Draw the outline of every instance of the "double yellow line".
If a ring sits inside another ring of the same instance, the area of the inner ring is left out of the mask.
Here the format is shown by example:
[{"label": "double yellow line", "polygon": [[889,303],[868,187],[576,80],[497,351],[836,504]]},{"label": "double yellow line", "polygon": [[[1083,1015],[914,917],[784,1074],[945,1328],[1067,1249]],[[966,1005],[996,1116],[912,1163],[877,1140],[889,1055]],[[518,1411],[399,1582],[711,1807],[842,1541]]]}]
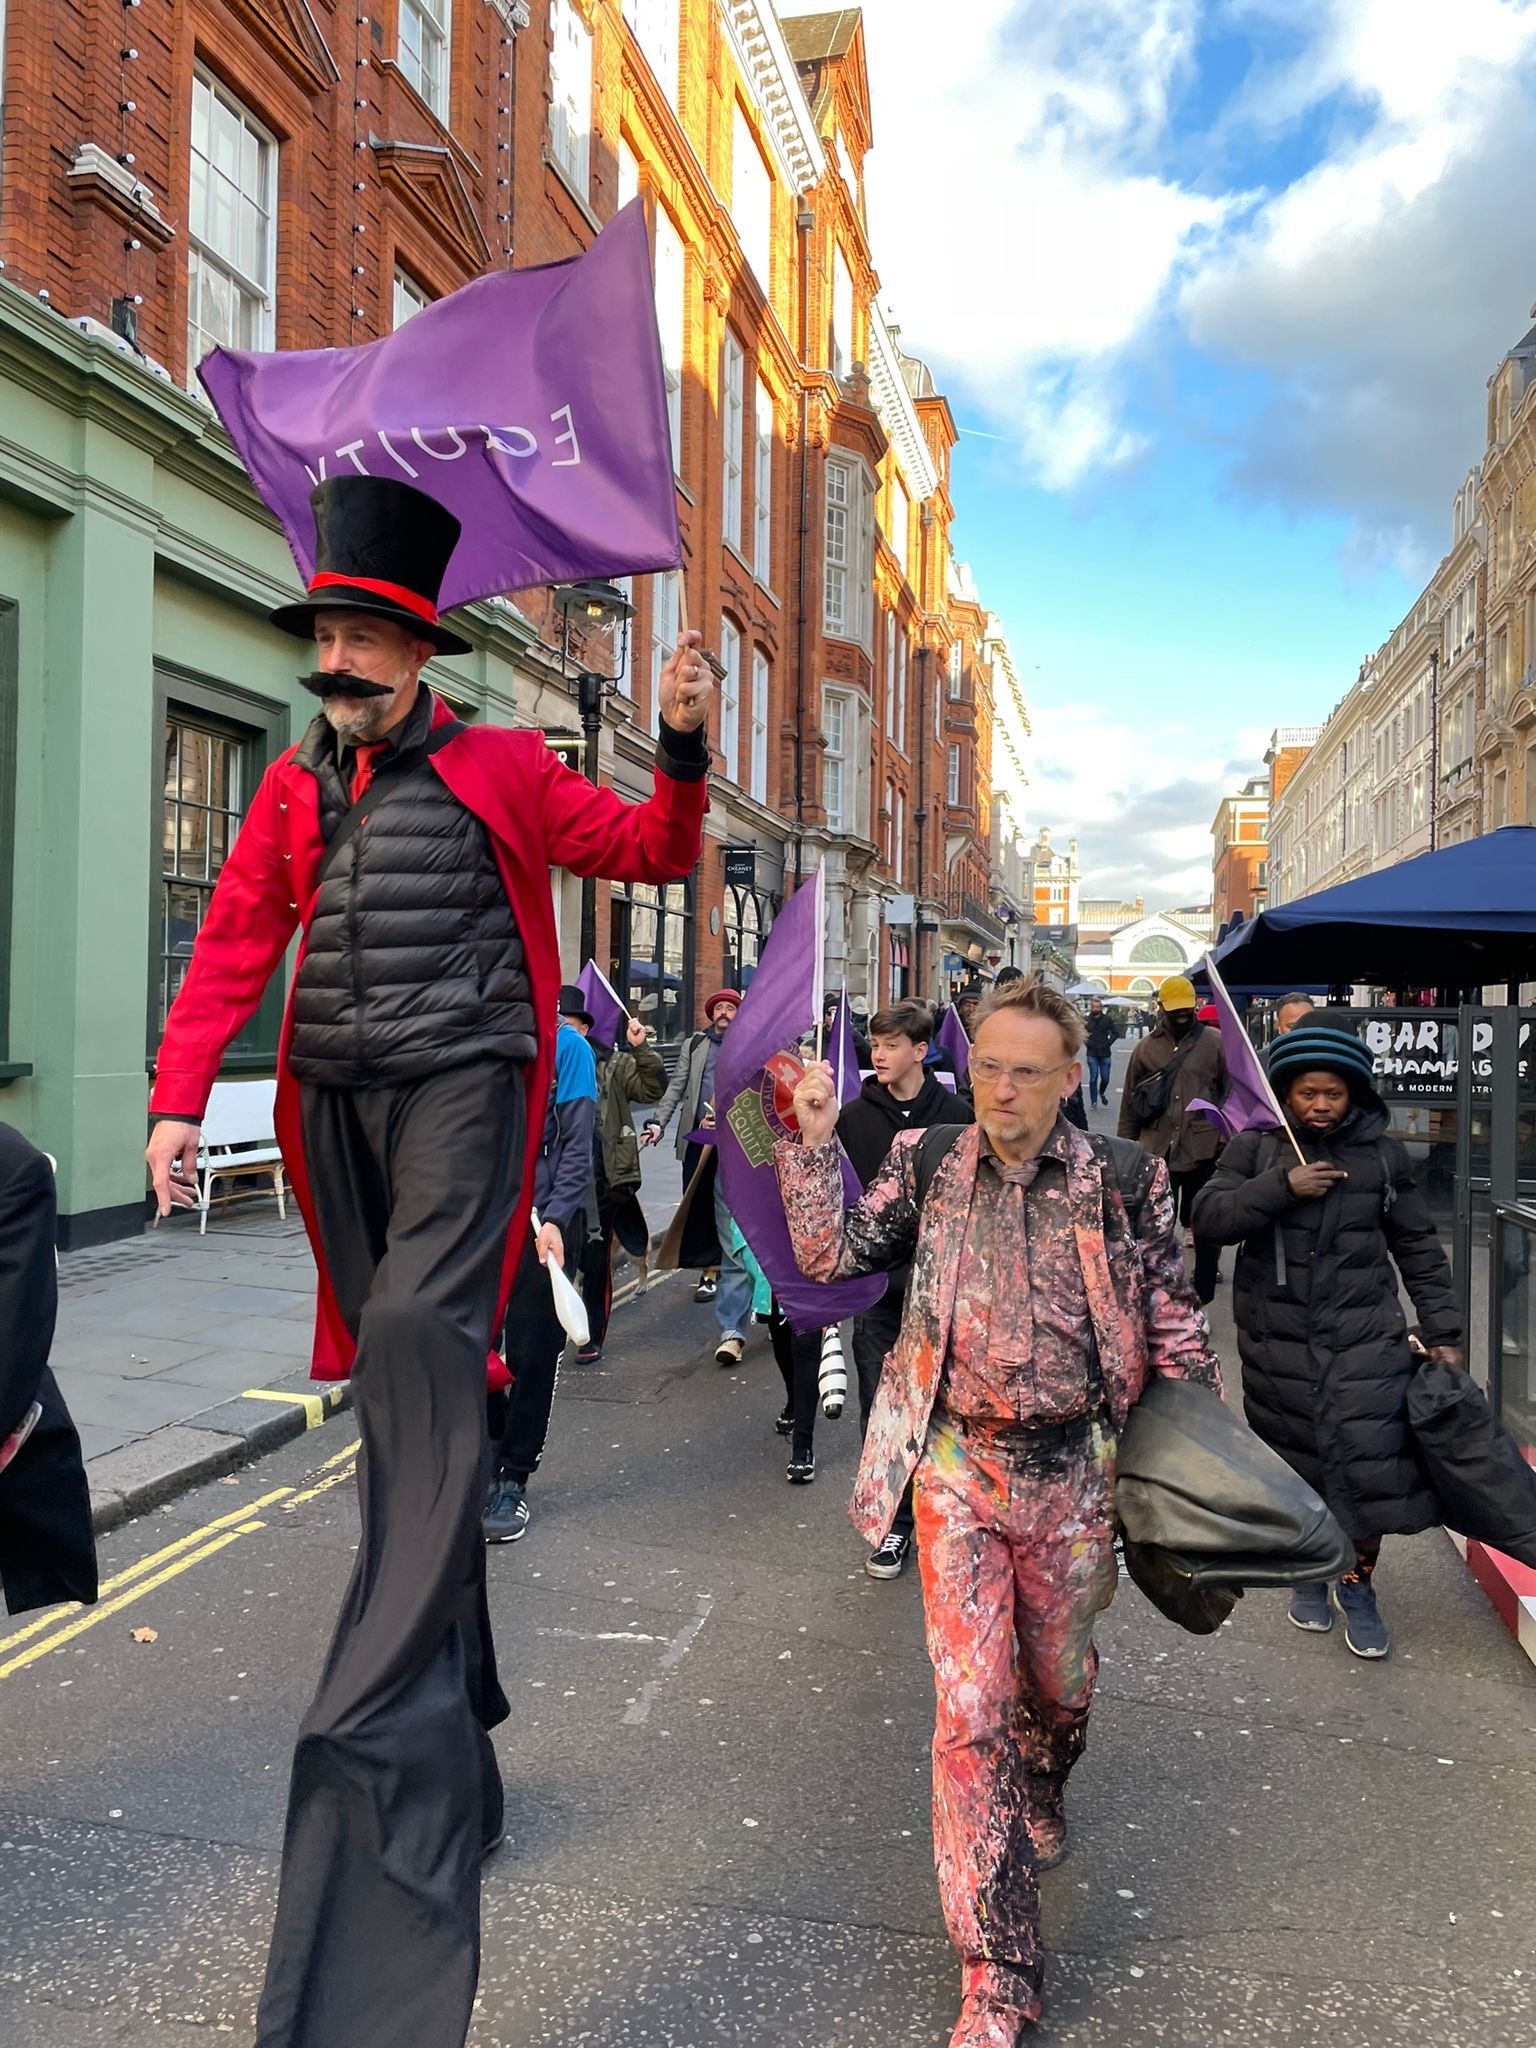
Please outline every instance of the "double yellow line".
[{"label": "double yellow line", "polygon": [[324,1476],[305,1490],[276,1487],[231,1513],[217,1518],[131,1565],[102,1584],[98,1604],[91,1608],[63,1607],[50,1610],[0,1642],[0,1682],[36,1662],[237,1541],[266,1527],[258,1512],[275,1507],[288,1512],[349,1479],[359,1446],[356,1441],[317,1468]]}]

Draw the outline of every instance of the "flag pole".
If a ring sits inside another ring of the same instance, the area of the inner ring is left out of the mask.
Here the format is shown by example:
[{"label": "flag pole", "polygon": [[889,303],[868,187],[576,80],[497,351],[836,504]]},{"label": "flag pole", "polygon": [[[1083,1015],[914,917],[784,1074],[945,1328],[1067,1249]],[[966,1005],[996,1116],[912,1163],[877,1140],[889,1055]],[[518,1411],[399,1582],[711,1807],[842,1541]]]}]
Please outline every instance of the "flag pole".
[{"label": "flag pole", "polygon": [[[1256,1056],[1257,1070],[1269,1103],[1277,1118],[1278,1126],[1289,1138],[1299,1163],[1304,1166],[1309,1164],[1270,1080],[1266,1064]],[[1219,1003],[1229,1011],[1238,1027],[1242,1028],[1229,992],[1208,951],[1203,964]]]}]

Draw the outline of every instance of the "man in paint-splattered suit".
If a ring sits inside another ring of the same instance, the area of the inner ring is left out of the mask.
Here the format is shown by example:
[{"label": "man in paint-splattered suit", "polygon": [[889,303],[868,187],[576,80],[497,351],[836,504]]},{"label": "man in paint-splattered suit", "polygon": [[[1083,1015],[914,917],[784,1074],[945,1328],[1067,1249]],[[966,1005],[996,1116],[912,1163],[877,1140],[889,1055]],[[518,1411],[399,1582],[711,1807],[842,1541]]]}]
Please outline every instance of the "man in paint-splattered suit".
[{"label": "man in paint-splattered suit", "polygon": [[927,1631],[938,1691],[933,1763],[935,1856],[946,1923],[963,1959],[963,2008],[950,2048],[1015,2048],[1041,2011],[1042,1958],[1036,1870],[1065,1849],[1064,1782],[1083,1747],[1096,1670],[1092,1625],[1115,1591],[1113,1492],[1115,1436],[1152,1372],[1219,1385],[1219,1368],[1185,1272],[1166,1167],[1133,1145],[1078,1133],[1061,1115],[1061,1101],[1078,1086],[1083,1025],[1077,1009],[1050,990],[1016,982],[990,996],[979,1013],[971,1061],[976,1117],[919,1183],[919,1134],[902,1134],[862,1199],[846,1213],[833,1136],[838,1106],[829,1067],[812,1066],[794,1098],[801,1142],[781,1142],[775,1161],[797,1259],[805,1274],[822,1282],[913,1262],[905,1318],[876,1396],[850,1513],[867,1540],[883,1538],[912,1473]]}]

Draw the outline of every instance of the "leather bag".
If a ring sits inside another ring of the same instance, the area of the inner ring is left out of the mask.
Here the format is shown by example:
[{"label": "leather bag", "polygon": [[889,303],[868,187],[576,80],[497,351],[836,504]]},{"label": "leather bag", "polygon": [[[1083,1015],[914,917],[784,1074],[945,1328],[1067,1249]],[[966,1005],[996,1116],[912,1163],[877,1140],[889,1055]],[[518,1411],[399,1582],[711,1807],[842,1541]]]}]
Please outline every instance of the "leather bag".
[{"label": "leather bag", "polygon": [[1127,1570],[1138,1587],[1171,1618],[1193,1633],[1209,1633],[1220,1625],[1245,1587],[1276,1588],[1333,1577],[1354,1566],[1354,1548],[1320,1497],[1208,1387],[1159,1375],[1151,1380],[1127,1420],[1117,1451],[1116,1504]]}]

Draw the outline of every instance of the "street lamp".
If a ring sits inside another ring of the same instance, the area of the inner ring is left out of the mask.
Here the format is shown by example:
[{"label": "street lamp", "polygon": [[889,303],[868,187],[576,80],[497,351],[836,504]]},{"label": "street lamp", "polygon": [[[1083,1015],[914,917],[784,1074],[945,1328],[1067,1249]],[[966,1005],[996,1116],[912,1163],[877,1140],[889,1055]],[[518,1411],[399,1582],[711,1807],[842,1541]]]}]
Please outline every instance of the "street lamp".
[{"label": "street lamp", "polygon": [[[629,655],[629,623],[635,608],[614,584],[597,579],[554,587],[553,600],[562,617],[561,675],[571,675],[573,629],[578,638],[574,676],[584,744],[583,773],[595,787],[600,782],[599,752],[604,698],[615,691],[624,675]],[[580,946],[583,961],[596,958],[596,879],[588,876],[582,880]],[[607,657],[602,667],[592,666],[593,657]]]}]

